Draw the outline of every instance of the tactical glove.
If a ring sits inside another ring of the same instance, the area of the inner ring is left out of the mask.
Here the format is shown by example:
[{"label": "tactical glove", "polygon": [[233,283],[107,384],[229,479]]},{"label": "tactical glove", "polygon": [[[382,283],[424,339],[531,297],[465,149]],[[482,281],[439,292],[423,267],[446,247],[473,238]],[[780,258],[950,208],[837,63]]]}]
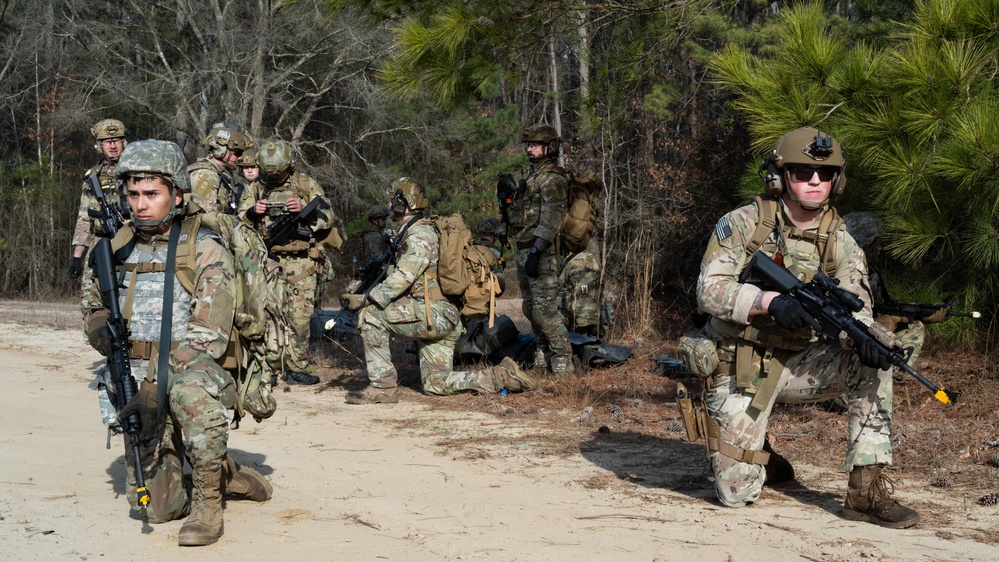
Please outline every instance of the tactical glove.
[{"label": "tactical glove", "polygon": [[151,439],[155,434],[158,408],[158,388],[157,383],[143,380],[136,395],[122,409],[118,414],[119,421],[123,423],[133,414],[139,414],[141,429],[141,436],[144,441]]},{"label": "tactical glove", "polygon": [[349,310],[357,310],[363,307],[365,303],[365,296],[362,294],[356,294],[346,293],[341,295],[342,300],[347,303],[346,306]]},{"label": "tactical glove", "polygon": [[771,302],[768,309],[770,314],[777,323],[783,328],[790,330],[797,330],[805,326],[809,326],[818,332],[821,328],[821,324],[809,314],[804,309],[797,300],[787,295],[781,294],[774,298]]},{"label": "tactical glove", "polygon": [[111,337],[107,324],[107,312],[100,311],[93,313],[88,323],[88,341],[92,347],[106,357],[112,353],[113,349]]},{"label": "tactical glove", "polygon": [[945,322],[947,319],[948,308],[944,306],[942,306],[936,312],[921,319],[925,323],[929,324]]},{"label": "tactical glove", "polygon": [[68,274],[70,279],[75,279],[79,278],[82,274],[82,259],[79,257],[72,257],[70,265],[68,269]]},{"label": "tactical glove", "polygon": [[894,332],[898,330],[898,324],[907,322],[907,319],[903,317],[890,315],[880,315],[875,318],[875,321],[889,331]]},{"label": "tactical glove", "polygon": [[872,339],[866,339],[862,344],[855,344],[855,350],[861,362],[864,366],[885,370],[891,368],[891,363],[887,355],[880,352],[878,343]]},{"label": "tactical glove", "polygon": [[540,275],[539,269],[540,253],[536,247],[532,247],[529,256],[525,262],[524,269],[525,273],[528,277],[535,278]]}]

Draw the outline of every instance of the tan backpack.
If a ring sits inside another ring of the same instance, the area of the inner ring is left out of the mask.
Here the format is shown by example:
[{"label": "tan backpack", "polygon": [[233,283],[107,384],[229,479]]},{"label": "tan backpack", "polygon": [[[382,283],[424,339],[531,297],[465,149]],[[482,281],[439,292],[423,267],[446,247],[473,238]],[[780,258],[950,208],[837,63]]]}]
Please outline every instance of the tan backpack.
[{"label": "tan backpack", "polygon": [[499,284],[491,269],[498,263],[495,254],[487,247],[474,244],[471,233],[460,214],[456,213],[445,217],[436,216],[431,219],[439,233],[439,256],[437,278],[442,293],[446,296],[459,297],[463,299],[462,314],[468,316],[488,313],[493,314],[495,296],[499,291]]},{"label": "tan backpack", "polygon": [[590,171],[581,172],[567,172],[568,186],[567,203],[567,209],[559,229],[559,234],[562,248],[572,253],[586,250],[592,236],[596,233],[598,224],[598,215],[596,201],[599,195],[603,192],[604,186],[602,179],[598,174]]}]

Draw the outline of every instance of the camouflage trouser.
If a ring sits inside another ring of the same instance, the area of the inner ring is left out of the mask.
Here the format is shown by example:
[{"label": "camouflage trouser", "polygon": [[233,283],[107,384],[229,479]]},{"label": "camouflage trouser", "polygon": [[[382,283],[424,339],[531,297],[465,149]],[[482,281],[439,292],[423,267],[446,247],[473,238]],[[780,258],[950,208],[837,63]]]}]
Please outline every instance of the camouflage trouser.
[{"label": "camouflage trouser", "polygon": [[[764,410],[758,411],[749,406],[755,396],[735,387],[735,376],[716,376],[705,394],[705,401],[708,415],[720,424],[720,436],[723,441],[740,448],[761,451],[766,435],[768,419],[775,402],[796,403],[829,400],[846,392],[848,408],[848,437],[845,469],[848,473],[855,466],[891,463],[891,426],[892,380],[890,370],[883,371],[863,366],[854,352],[841,349],[838,344],[815,342],[791,356],[786,363],[774,396]],[[760,496],[765,474],[763,466],[741,462],[716,452],[708,452],[714,474],[716,494],[723,505],[737,507],[756,501]]]},{"label": "camouflage trouser", "polygon": [[915,368],[915,364],[920,354],[925,337],[925,327],[923,323],[919,321],[912,322],[904,329],[896,331],[895,334],[899,339],[903,348],[913,347],[913,350],[908,362],[909,366]]},{"label": "camouflage trouser", "polygon": [[[315,306],[317,282],[317,273],[312,273],[294,283],[288,283],[286,287],[288,304],[287,317],[291,325],[290,344],[290,349],[285,358],[285,366],[289,371],[305,372],[309,365],[308,351],[310,336],[310,322],[315,310]],[[301,277],[302,273],[316,265],[315,261],[307,257],[292,257],[281,256],[281,262],[286,280],[292,280]]]},{"label": "camouflage trouser", "polygon": [[379,388],[390,388],[398,385],[398,374],[391,360],[390,343],[390,332],[417,341],[422,387],[425,393],[436,395],[449,395],[464,391],[494,393],[502,390],[502,383],[491,368],[465,372],[452,370],[455,345],[462,331],[457,308],[446,301],[433,301],[430,306],[433,328],[427,326],[424,301],[402,296],[381,310],[372,305],[364,308],[360,318],[360,331],[364,346],[366,365],[371,386]]},{"label": "camouflage trouser", "polygon": [[561,373],[570,371],[572,366],[572,352],[568,337],[568,332],[559,308],[560,294],[560,285],[558,277],[558,262],[553,246],[542,254],[539,264],[539,276],[535,278],[528,277],[524,270],[524,265],[529,255],[529,249],[518,250],[516,255],[518,279],[523,299],[522,309],[525,316],[530,322],[537,340],[537,349],[543,352],[552,372]]},{"label": "camouflage trouser", "polygon": [[[193,469],[214,472],[220,468],[225,458],[229,428],[229,410],[235,399],[235,385],[231,378],[214,363],[210,363],[192,367],[176,376],[168,394],[169,411],[158,440],[150,446],[140,446],[140,455],[144,469],[145,483],[150,495],[150,504],[146,509],[151,523],[160,523],[184,517],[189,499],[182,480],[185,455]],[[125,455],[127,471],[127,498],[132,509],[138,511],[131,447],[125,435]]]}]

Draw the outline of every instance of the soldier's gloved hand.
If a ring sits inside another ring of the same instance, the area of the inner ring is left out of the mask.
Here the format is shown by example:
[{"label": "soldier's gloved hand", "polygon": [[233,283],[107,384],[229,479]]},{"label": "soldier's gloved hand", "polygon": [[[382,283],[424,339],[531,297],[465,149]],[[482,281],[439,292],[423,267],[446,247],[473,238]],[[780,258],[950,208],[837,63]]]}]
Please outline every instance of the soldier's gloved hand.
[{"label": "soldier's gloved hand", "polygon": [[535,278],[539,276],[539,263],[541,255],[536,247],[532,247],[524,266],[525,273],[528,277]]},{"label": "soldier's gloved hand", "polygon": [[946,321],[947,317],[948,310],[946,306],[941,306],[939,310],[938,310],[932,314],[921,319],[923,322],[928,324],[939,323]]},{"label": "soldier's gloved hand", "polygon": [[158,401],[158,388],[157,383],[143,380],[136,395],[122,409],[118,414],[119,421],[123,423],[133,414],[138,414],[140,419],[142,440],[147,440],[153,437],[156,429]]},{"label": "soldier's gloved hand", "polygon": [[349,310],[357,310],[363,307],[365,303],[365,296],[362,294],[356,294],[346,293],[341,295],[341,299],[348,304],[345,304]]},{"label": "soldier's gloved hand", "polygon": [[113,349],[111,335],[107,325],[107,313],[102,311],[94,313],[88,323],[88,341],[92,347],[106,357],[110,355]]},{"label": "soldier's gloved hand", "polygon": [[875,318],[875,321],[889,331],[893,332],[897,331],[898,325],[900,323],[908,322],[906,318],[892,315],[880,315]]},{"label": "soldier's gloved hand", "polygon": [[861,363],[865,366],[875,368],[882,370],[886,370],[891,367],[891,363],[886,355],[881,353],[877,342],[872,339],[868,339],[860,344],[855,343],[855,349],[859,358]]},{"label": "soldier's gloved hand", "polygon": [[817,320],[807,313],[797,300],[787,295],[781,294],[772,300],[769,306],[769,313],[780,326],[789,330],[797,330],[805,326],[809,326],[818,331],[822,328]]},{"label": "soldier's gloved hand", "polygon": [[68,271],[68,275],[70,279],[75,279],[79,278],[82,274],[83,269],[82,266],[82,257],[73,257],[69,266]]}]

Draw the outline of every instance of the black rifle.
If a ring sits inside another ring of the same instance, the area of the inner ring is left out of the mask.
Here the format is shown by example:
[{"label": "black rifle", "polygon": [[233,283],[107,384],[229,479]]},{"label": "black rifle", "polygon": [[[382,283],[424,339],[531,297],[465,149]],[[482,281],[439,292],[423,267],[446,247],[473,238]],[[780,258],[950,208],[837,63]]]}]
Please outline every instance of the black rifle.
[{"label": "black rifle", "polygon": [[927,318],[938,312],[944,308],[948,308],[946,318],[955,317],[981,318],[981,313],[977,311],[966,312],[962,312],[950,310],[950,301],[938,304],[920,303],[902,303],[891,301],[886,303],[874,304],[874,313],[876,316],[883,315],[888,315],[906,318],[909,323]]},{"label": "black rifle", "polygon": [[501,244],[501,251],[509,247],[506,230],[509,224],[509,209],[515,196],[519,192],[511,173],[504,174],[500,173],[497,177],[497,184],[496,191],[502,223],[504,224],[504,230],[503,234],[496,234]]},{"label": "black rifle", "polygon": [[100,206],[100,210],[88,209],[88,216],[99,219],[101,231],[97,235],[110,238],[114,237],[120,227],[124,224],[125,218],[119,202],[109,202],[96,173],[92,173],[88,178],[91,189]]},{"label": "black rifle", "polygon": [[868,341],[875,341],[880,354],[887,357],[892,365],[911,375],[934,392],[934,397],[944,403],[950,403],[957,399],[957,394],[947,391],[931,382],[907,364],[913,350],[911,347],[906,349],[890,348],[877,338],[866,325],[854,317],[852,313],[859,312],[865,305],[858,295],[838,286],[839,281],[819,271],[807,285],[799,280],[789,271],[762,252],[757,250],[740,276],[740,282],[753,284],[783,293],[797,300],[806,312],[819,322],[822,334],[834,341],[842,331],[858,346],[866,345]]},{"label": "black rifle", "polygon": [[[104,303],[108,311],[107,326],[112,346],[107,356],[107,367],[114,390],[113,399],[116,412],[120,412],[135,396],[138,391],[137,384],[131,373],[129,355],[131,348],[127,323],[122,314],[119,302],[119,288],[114,270],[110,239],[104,237],[99,240],[94,248],[94,266]],[[137,501],[140,506],[145,507],[150,503],[150,495],[145,485],[139,448],[142,437],[141,419],[138,413],[132,413],[126,420],[120,420],[122,428],[127,437],[132,452]]]},{"label": "black rifle", "polygon": [[312,233],[308,228],[301,229],[298,224],[305,220],[319,208],[328,209],[328,205],[321,196],[317,196],[299,212],[294,214],[289,213],[283,214],[276,219],[267,227],[266,244],[268,249],[277,246],[285,245],[294,239],[307,240],[311,237]]}]

